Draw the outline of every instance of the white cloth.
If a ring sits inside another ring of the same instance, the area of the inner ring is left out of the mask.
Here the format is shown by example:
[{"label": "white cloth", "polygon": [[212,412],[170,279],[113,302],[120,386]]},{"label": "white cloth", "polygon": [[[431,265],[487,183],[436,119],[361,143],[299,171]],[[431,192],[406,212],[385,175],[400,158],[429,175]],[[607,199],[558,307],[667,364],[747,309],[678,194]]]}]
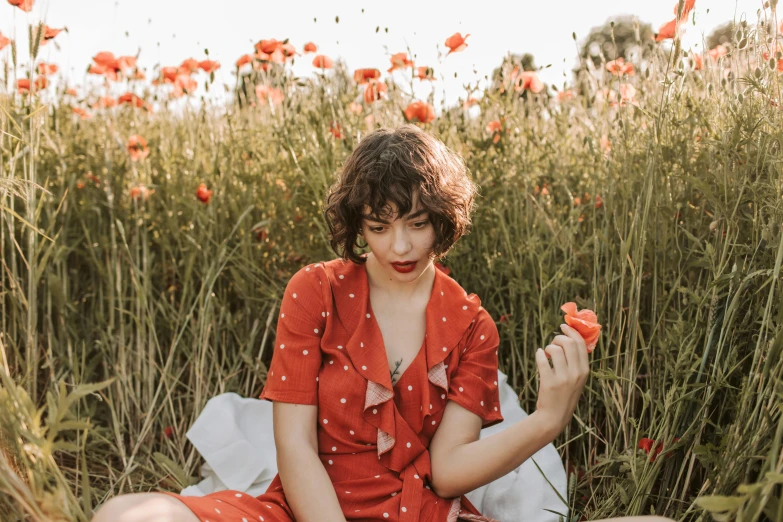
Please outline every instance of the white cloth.
[{"label": "white cloth", "polygon": [[[206,461],[201,468],[202,481],[181,491],[184,496],[202,496],[216,491],[231,489],[258,496],[265,492],[278,471],[273,431],[272,402],[242,397],[234,393],[224,393],[210,399],[186,435]],[[563,514],[567,518],[568,508],[560,498],[566,499],[566,470],[554,446],[551,442],[510,473],[465,495],[483,515],[505,522],[557,522],[559,516],[545,509]],[[505,421],[480,431],[480,439],[500,431],[526,417],[527,413],[519,406],[516,393],[507,382],[507,375],[498,371],[501,411]]]}]

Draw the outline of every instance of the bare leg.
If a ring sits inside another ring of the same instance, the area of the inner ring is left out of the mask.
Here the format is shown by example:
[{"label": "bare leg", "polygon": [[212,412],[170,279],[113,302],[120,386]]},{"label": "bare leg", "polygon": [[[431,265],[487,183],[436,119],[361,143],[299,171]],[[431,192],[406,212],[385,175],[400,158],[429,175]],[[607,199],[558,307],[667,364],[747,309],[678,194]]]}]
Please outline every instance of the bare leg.
[{"label": "bare leg", "polygon": [[119,495],[110,499],[100,507],[91,522],[200,522],[199,518],[183,503],[171,496],[154,492],[150,493],[138,493]]}]

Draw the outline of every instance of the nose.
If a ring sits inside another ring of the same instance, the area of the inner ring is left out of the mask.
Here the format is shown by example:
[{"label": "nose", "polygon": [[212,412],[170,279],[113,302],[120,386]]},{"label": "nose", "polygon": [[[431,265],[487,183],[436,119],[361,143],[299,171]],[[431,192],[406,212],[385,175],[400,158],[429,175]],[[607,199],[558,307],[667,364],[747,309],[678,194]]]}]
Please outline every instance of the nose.
[{"label": "nose", "polygon": [[396,255],[401,257],[405,254],[409,252],[411,248],[409,233],[404,226],[401,231],[395,229],[393,242],[392,249]]}]

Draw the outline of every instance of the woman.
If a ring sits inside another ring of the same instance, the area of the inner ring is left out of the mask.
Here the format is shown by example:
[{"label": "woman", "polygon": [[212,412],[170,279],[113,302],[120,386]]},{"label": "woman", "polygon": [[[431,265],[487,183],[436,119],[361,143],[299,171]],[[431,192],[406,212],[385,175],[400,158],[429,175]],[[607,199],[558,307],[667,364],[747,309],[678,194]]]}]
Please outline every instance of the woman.
[{"label": "woman", "polygon": [[[536,412],[506,429],[479,441],[480,429],[502,422],[497,379],[499,336],[494,322],[475,294],[470,294],[434,265],[468,230],[477,190],[460,158],[436,139],[411,124],[395,129],[380,129],[365,137],[348,159],[327,198],[324,215],[330,229],[330,242],[339,259],[307,265],[294,274],[283,293],[271,366],[260,398],[272,401],[278,473],[265,493],[257,498],[238,491],[221,491],[201,497],[185,497],[172,493],[144,493],[118,496],[106,503],[92,520],[129,522],[159,520],[248,522],[333,521],[489,521],[463,495],[508,473],[554,439],[569,422],[589,372],[585,341],[567,325],[536,358],[541,380]],[[660,517],[625,517],[630,522],[665,520]],[[355,253],[360,237],[371,252]]]}]

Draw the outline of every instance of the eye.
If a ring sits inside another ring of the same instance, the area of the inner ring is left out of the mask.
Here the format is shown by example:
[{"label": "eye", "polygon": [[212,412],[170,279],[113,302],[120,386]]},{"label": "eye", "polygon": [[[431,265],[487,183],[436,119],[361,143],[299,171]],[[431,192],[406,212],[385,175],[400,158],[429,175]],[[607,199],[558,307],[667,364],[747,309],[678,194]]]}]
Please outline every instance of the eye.
[{"label": "eye", "polygon": [[416,228],[423,228],[430,222],[428,221],[421,221],[423,222],[418,222],[414,224],[418,227]]},{"label": "eye", "polygon": [[372,232],[377,233],[382,232],[383,228],[384,227],[371,227],[368,229]]}]

